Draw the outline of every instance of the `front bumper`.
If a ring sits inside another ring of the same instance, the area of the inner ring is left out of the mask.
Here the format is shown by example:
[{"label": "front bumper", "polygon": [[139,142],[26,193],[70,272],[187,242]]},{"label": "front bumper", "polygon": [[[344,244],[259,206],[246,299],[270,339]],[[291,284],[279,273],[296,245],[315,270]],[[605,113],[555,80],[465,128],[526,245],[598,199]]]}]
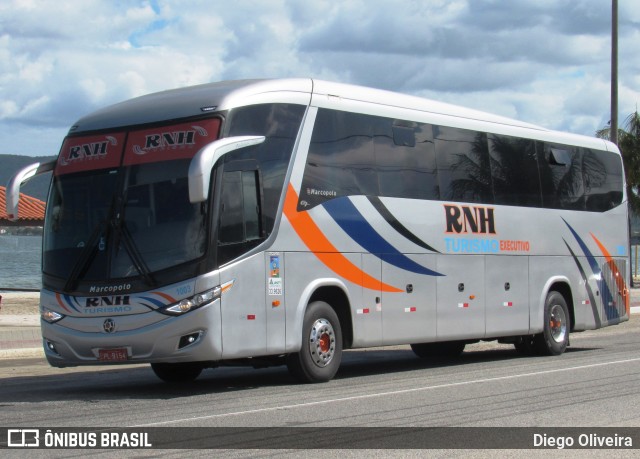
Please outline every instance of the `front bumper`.
[{"label": "front bumper", "polygon": [[[63,320],[52,324],[41,320],[45,356],[53,367],[91,365],[128,364],[164,362],[170,363],[187,362],[212,362],[220,360],[222,355],[222,339],[219,300],[199,308],[180,316],[166,316],[154,311],[139,315],[106,317],[78,318],[68,321]],[[126,360],[100,360],[101,350],[120,350],[120,354],[126,349]],[[111,332],[105,331],[104,322],[110,319],[115,323],[115,330]],[[141,320],[142,316],[147,316],[148,320]],[[184,339],[197,336],[195,340]]]}]

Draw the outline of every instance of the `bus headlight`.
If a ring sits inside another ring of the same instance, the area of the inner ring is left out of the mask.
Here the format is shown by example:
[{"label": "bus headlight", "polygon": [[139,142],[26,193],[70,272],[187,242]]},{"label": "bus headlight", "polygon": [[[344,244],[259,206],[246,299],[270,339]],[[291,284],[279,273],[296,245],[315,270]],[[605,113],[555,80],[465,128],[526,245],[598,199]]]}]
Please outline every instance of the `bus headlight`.
[{"label": "bus headlight", "polygon": [[65,317],[65,316],[56,312],[41,306],[41,312],[40,310],[41,319],[49,323],[54,323],[60,320]]},{"label": "bus headlight", "polygon": [[170,315],[180,315],[210,303],[221,297],[221,287],[216,287],[212,289],[198,294],[190,298],[186,298],[175,304],[169,305],[158,310],[159,312]]}]

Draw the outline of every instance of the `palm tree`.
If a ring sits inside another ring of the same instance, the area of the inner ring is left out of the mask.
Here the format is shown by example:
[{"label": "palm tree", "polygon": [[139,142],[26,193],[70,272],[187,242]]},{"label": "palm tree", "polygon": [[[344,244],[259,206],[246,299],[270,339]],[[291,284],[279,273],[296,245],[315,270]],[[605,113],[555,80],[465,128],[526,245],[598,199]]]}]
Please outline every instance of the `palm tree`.
[{"label": "palm tree", "polygon": [[[637,194],[640,190],[640,115],[637,111],[627,117],[624,123],[624,127],[618,130],[618,145],[621,151],[625,170],[627,186],[627,193],[630,210],[638,216],[640,213],[640,196]],[[597,131],[595,136],[610,140],[610,126]]]}]

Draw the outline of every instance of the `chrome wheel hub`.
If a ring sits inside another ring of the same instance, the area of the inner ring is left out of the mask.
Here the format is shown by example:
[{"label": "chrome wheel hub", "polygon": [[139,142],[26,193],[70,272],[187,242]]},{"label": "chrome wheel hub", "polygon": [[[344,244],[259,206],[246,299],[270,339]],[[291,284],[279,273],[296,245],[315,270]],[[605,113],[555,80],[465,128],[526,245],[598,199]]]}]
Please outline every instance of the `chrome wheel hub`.
[{"label": "chrome wheel hub", "polygon": [[322,368],[328,365],[333,358],[335,351],[335,332],[330,322],[325,319],[319,319],[314,322],[311,328],[309,343],[309,350],[313,361],[316,366]]},{"label": "chrome wheel hub", "polygon": [[553,305],[551,308],[549,318],[549,327],[551,336],[554,341],[558,343],[564,342],[566,337],[567,331],[567,322],[565,312],[561,305]]}]

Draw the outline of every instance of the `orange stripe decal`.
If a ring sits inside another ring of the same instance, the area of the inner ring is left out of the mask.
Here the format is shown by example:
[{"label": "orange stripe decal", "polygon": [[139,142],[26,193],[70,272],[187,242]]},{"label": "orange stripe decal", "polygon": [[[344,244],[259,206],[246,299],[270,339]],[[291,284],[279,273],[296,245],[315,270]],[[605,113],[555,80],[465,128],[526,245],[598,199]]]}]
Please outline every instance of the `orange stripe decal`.
[{"label": "orange stripe decal", "polygon": [[55,293],[55,295],[58,305],[61,307],[66,311],[71,313],[72,311],[69,310],[64,304],[61,297],[60,293]]},{"label": "orange stripe decal", "polygon": [[157,291],[153,292],[151,292],[151,294],[155,294],[162,297],[171,303],[177,302],[178,301],[171,296],[163,292]]},{"label": "orange stripe decal", "polygon": [[335,247],[326,237],[307,212],[297,212],[296,207],[298,195],[289,183],[284,205],[284,211],[285,215],[302,241],[319,260],[335,273],[353,283],[369,289],[390,292],[402,292],[402,290],[384,283],[364,272],[345,257]]},{"label": "orange stripe decal", "polygon": [[604,245],[597,239],[593,233],[589,233],[603,254],[607,261],[607,264],[614,275],[615,280],[617,289],[624,299],[627,317],[630,313],[630,303],[629,292],[626,285],[624,278],[621,274],[612,257]]}]

